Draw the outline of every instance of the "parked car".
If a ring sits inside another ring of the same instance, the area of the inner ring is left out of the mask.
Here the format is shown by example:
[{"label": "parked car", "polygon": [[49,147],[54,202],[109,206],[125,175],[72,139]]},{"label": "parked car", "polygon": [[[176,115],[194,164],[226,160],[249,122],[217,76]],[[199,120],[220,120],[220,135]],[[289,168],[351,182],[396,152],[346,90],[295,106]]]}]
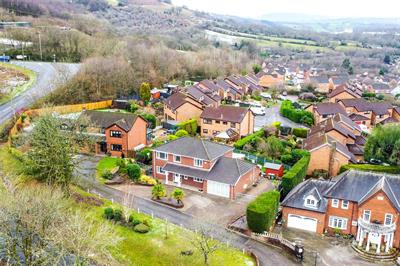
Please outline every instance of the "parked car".
[{"label": "parked car", "polygon": [[10,62],[10,58],[11,60],[10,56],[8,56],[2,55],[4,56],[0,56],[0,62]]},{"label": "parked car", "polygon": [[264,116],[266,114],[265,109],[264,107],[251,107],[250,109],[253,113],[254,115],[259,116]]},{"label": "parked car", "polygon": [[23,60],[27,59],[27,56],[25,55],[17,55],[16,58],[18,60]]}]

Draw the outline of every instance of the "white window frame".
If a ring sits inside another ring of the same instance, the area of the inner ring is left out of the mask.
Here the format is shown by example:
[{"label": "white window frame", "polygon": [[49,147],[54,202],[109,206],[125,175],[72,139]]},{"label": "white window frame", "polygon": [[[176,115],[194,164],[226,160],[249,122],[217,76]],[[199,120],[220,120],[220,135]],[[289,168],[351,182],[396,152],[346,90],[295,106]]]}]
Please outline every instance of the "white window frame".
[{"label": "white window frame", "polygon": [[[122,152],[123,148],[124,147],[120,144],[111,144],[111,150],[113,151]],[[115,149],[116,146],[120,146],[121,147],[120,151],[119,149]]]},{"label": "white window frame", "polygon": [[339,206],[339,199],[332,199],[331,207],[332,206],[334,208],[338,208]]},{"label": "white window frame", "polygon": [[194,182],[203,183],[204,180],[201,178],[193,177],[193,180]]},{"label": "white window frame", "polygon": [[[181,156],[179,155],[173,155],[173,159],[174,157],[173,161],[176,163],[181,163]],[[179,158],[179,160],[176,159]]]},{"label": "white window frame", "polygon": [[[370,222],[371,216],[371,212],[372,214],[371,210],[364,210],[363,213],[363,217],[362,217],[364,221]],[[366,213],[368,213],[368,220],[366,219],[365,218]]]},{"label": "white window frame", "polygon": [[[393,215],[392,214],[386,213],[385,216],[384,225],[388,225],[386,226],[393,224]],[[388,223],[386,222],[388,217],[390,217],[390,223]]]},{"label": "white window frame", "polygon": [[204,160],[196,158],[194,158],[193,161],[195,167],[203,167],[204,161]]},{"label": "white window frame", "polygon": [[[156,155],[157,159],[162,160],[166,160],[164,161],[168,160],[168,153],[164,152],[157,152]],[[165,158],[161,158],[160,154],[161,156],[161,154],[165,154]]]},{"label": "white window frame", "polygon": [[347,223],[348,219],[340,217],[334,216],[329,216],[329,219],[328,226],[332,228],[337,228],[342,230],[346,230],[347,228]]},{"label": "white window frame", "polygon": [[305,198],[304,204],[306,207],[315,208],[317,207],[317,201],[313,196],[309,196]]},{"label": "white window frame", "polygon": [[157,166],[156,168],[157,172],[157,174],[165,175],[166,173],[161,166]]},{"label": "white window frame", "polygon": [[[347,200],[342,200],[342,206],[341,204],[342,209],[348,209],[349,207],[349,201]],[[346,202],[346,207],[345,205]]]}]

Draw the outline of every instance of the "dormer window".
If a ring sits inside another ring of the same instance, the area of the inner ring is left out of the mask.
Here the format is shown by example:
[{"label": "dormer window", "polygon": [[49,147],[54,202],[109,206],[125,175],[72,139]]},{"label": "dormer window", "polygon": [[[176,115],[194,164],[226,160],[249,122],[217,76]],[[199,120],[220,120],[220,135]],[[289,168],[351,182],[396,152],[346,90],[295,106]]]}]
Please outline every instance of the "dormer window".
[{"label": "dormer window", "polygon": [[314,198],[316,197],[309,195],[311,196],[306,197],[304,203],[305,206],[308,207],[313,208],[317,208],[317,205],[318,201]]}]

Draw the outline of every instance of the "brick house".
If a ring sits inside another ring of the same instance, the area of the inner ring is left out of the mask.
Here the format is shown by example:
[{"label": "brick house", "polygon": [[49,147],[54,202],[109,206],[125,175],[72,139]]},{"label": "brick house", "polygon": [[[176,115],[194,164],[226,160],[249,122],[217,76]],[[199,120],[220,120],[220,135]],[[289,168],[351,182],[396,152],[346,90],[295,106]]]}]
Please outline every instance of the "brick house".
[{"label": "brick house", "polygon": [[326,75],[323,75],[321,76],[310,77],[309,79],[309,83],[315,86],[317,91],[323,93],[327,93],[333,90],[335,86],[331,78],[330,78]]},{"label": "brick house", "polygon": [[351,86],[348,84],[343,84],[338,86],[328,94],[328,98],[330,103],[335,103],[339,100],[344,99],[354,99],[361,98],[363,93],[362,90],[355,86]]},{"label": "brick house", "polygon": [[344,99],[337,101],[345,110],[349,117],[353,117],[358,120],[354,121],[359,123],[360,117],[366,117],[362,120],[362,124],[367,126],[369,128],[375,125],[392,116],[393,112],[393,107],[390,103],[386,102],[369,102],[362,98],[356,99]]},{"label": "brick house", "polygon": [[171,184],[176,186],[204,192],[210,194],[232,199],[253,185],[260,177],[260,169],[255,165],[243,160],[232,158],[233,148],[228,146],[196,138],[187,137],[183,137],[153,149],[153,177],[163,181],[167,184]]},{"label": "brick house", "polygon": [[314,117],[315,124],[317,124],[333,116],[338,113],[342,114],[347,115],[346,111],[345,110],[340,104],[336,103],[320,103],[316,104],[311,104],[304,109],[312,113],[313,113]]},{"label": "brick house", "polygon": [[328,181],[311,179],[303,182],[294,188],[281,203],[284,222],[284,226],[315,232],[319,234],[326,232],[333,233],[336,229],[345,234],[350,234],[354,236],[358,247],[367,251],[379,253],[388,252],[391,247],[400,248],[400,242],[399,218],[400,212],[399,198],[400,192],[400,176],[377,173],[350,170]]},{"label": "brick house", "polygon": [[203,111],[203,104],[199,102],[185,94],[181,92],[177,92],[168,97],[164,102],[164,120],[171,120],[180,122],[195,118],[198,119]]},{"label": "brick house", "polygon": [[108,153],[112,156],[121,157],[130,157],[131,153],[144,147],[147,145],[147,132],[148,122],[143,117],[133,114],[110,112],[105,112],[88,110],[83,112],[82,115],[86,117],[89,121],[89,126],[86,130],[99,138],[95,147],[96,153]]},{"label": "brick house", "polygon": [[209,107],[205,108],[200,116],[201,136],[204,137],[212,137],[222,132],[232,129],[238,133],[240,137],[248,135],[254,133],[254,115],[250,109],[246,108],[231,106],[221,106],[217,108]]}]

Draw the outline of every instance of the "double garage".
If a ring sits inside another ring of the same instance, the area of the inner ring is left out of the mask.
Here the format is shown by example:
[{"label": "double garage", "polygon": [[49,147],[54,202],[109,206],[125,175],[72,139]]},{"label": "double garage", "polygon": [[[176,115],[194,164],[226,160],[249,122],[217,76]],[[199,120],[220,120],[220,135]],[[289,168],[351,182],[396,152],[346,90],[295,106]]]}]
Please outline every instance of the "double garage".
[{"label": "double garage", "polygon": [[230,185],[228,184],[223,183],[209,180],[207,180],[207,193],[210,194],[219,196],[227,198],[230,198]]},{"label": "double garage", "polygon": [[294,228],[312,232],[317,232],[317,230],[318,220],[315,218],[293,214],[288,214],[287,225],[288,228]]}]

